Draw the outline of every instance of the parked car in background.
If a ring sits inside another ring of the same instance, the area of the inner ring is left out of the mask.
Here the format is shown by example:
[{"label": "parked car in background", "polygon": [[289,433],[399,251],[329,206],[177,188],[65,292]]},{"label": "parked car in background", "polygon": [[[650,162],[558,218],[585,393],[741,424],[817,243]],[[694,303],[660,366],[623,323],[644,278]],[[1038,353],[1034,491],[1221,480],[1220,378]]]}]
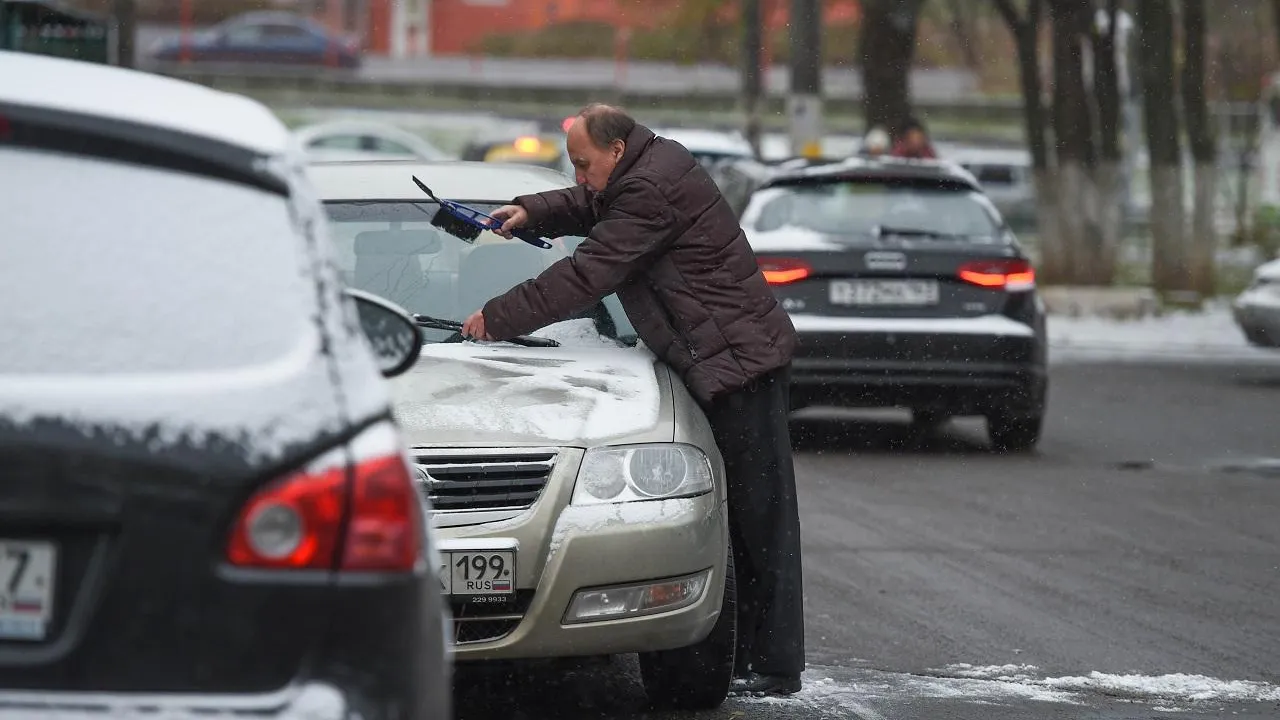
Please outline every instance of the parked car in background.
[{"label": "parked car in background", "polygon": [[1026,151],[999,148],[958,146],[945,148],[939,151],[943,159],[956,163],[970,172],[980,184],[983,191],[1000,212],[1007,222],[1021,228],[1034,228],[1036,220],[1035,196],[1030,154]]},{"label": "parked car in background", "polygon": [[644,687],[653,703],[680,708],[711,708],[724,701],[732,678],[736,598],[726,517],[723,464],[704,414],[672,371],[642,347],[615,295],[575,318],[535,332],[560,344],[534,349],[510,343],[464,342],[455,325],[491,298],[564,259],[581,238],[558,238],[549,251],[487,232],[467,243],[430,224],[438,208],[413,183],[415,175],[442,198],[463,202],[488,212],[523,194],[571,186],[566,176],[547,168],[468,162],[422,164],[389,162],[314,164],[309,171],[325,202],[341,267],[352,286],[387,297],[442,329],[427,331],[428,342],[416,367],[394,382],[395,409],[408,434],[422,491],[430,498],[442,548],[441,576],[453,613],[456,658],[460,661],[509,660],[638,653]]},{"label": "parked car in background", "polygon": [[186,60],[197,63],[264,64],[316,67],[359,68],[363,61],[359,38],[335,33],[316,21],[293,13],[278,11],[254,11],[239,15],[185,38],[180,34],[159,39],[150,50],[150,58],[157,63],[171,63]]},{"label": "parked car in background", "polygon": [[545,135],[523,135],[512,137],[489,138],[474,140],[467,145],[461,155],[461,160],[531,165],[557,170],[572,178],[575,171],[565,149],[565,140],[563,135],[543,134]]},{"label": "parked car in background", "polygon": [[451,717],[450,665],[434,547],[383,375],[404,372],[420,350],[421,334],[404,312],[375,297],[348,299],[334,270],[322,214],[284,126],[259,102],[184,82],[97,64],[0,51],[0,234],[7,248],[0,269],[0,335],[0,440],[0,708],[15,717],[82,718],[87,709],[113,717],[211,715],[417,719]]},{"label": "parked car in background", "polygon": [[378,156],[425,160],[442,160],[451,159],[449,155],[422,137],[392,125],[383,123],[357,120],[339,120],[303,126],[294,130],[294,135],[312,160],[326,160],[359,157],[374,159]]},{"label": "parked car in background", "polygon": [[1255,269],[1251,284],[1236,297],[1233,303],[1233,312],[1235,321],[1250,343],[1258,347],[1280,348],[1280,258],[1264,264]]},{"label": "parked car in background", "polygon": [[971,174],[947,161],[853,160],[776,173],[753,194],[740,220],[760,263],[802,339],[793,362],[792,398],[797,405],[895,406],[909,408],[920,425],[934,426],[956,415],[984,415],[994,447],[1006,450],[1030,450],[1040,438],[1047,394],[1045,312],[1035,288],[1035,272],[1023,249]]},{"label": "parked car in background", "polygon": [[705,168],[712,168],[726,160],[754,159],[755,155],[749,142],[740,133],[694,128],[665,128],[654,130],[655,134],[674,140],[684,146]]}]

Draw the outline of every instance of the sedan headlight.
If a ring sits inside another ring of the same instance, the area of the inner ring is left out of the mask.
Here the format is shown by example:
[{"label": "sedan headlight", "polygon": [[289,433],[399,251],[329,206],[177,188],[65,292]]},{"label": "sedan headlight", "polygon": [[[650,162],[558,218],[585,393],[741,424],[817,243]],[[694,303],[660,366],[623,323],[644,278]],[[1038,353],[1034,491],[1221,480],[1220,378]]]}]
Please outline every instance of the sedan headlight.
[{"label": "sedan headlight", "polygon": [[694,496],[711,491],[713,487],[711,463],[705,453],[691,445],[672,443],[592,448],[586,452],[578,475],[572,502],[577,505],[600,504]]}]

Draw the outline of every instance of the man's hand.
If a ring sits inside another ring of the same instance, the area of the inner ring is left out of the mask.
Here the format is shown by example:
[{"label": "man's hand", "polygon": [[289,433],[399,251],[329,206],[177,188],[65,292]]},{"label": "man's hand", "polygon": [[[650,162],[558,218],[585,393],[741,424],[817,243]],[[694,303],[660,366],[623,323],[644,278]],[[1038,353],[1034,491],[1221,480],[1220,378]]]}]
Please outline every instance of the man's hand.
[{"label": "man's hand", "polygon": [[528,213],[521,205],[507,205],[494,210],[490,215],[496,219],[504,221],[501,227],[493,230],[497,234],[508,239],[512,238],[512,231],[522,227],[528,222]]},{"label": "man's hand", "polygon": [[468,317],[464,322],[462,328],[462,332],[463,336],[479,340],[491,341],[492,339],[488,334],[485,327],[485,320],[481,311],[477,310]]}]

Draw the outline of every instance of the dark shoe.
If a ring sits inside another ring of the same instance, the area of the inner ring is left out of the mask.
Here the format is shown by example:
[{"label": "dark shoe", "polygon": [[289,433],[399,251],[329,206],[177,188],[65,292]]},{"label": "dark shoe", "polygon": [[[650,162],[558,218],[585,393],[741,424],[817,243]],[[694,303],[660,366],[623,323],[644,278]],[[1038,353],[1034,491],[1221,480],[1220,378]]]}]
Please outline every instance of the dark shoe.
[{"label": "dark shoe", "polygon": [[742,676],[734,678],[730,688],[730,695],[750,695],[757,696],[780,695],[788,695],[798,692],[803,685],[799,676],[786,676],[772,675],[750,672]]}]

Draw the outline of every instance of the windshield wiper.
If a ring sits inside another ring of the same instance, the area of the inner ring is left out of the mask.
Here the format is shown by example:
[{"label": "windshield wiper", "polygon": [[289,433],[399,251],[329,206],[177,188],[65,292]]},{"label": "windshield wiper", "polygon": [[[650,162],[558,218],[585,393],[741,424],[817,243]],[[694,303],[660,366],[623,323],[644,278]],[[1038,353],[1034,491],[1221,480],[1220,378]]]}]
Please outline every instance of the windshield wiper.
[{"label": "windshield wiper", "polygon": [[948,233],[915,228],[905,228],[886,226],[874,226],[871,234],[877,238],[888,236],[913,237],[920,237],[938,239],[958,239],[966,237],[965,235],[952,233]]},{"label": "windshield wiper", "polygon": [[[429,329],[452,331],[461,335],[463,323],[415,313],[412,317],[418,326]],[[527,347],[560,347],[560,343],[553,339],[529,336],[519,336],[509,340],[509,342]]]}]

